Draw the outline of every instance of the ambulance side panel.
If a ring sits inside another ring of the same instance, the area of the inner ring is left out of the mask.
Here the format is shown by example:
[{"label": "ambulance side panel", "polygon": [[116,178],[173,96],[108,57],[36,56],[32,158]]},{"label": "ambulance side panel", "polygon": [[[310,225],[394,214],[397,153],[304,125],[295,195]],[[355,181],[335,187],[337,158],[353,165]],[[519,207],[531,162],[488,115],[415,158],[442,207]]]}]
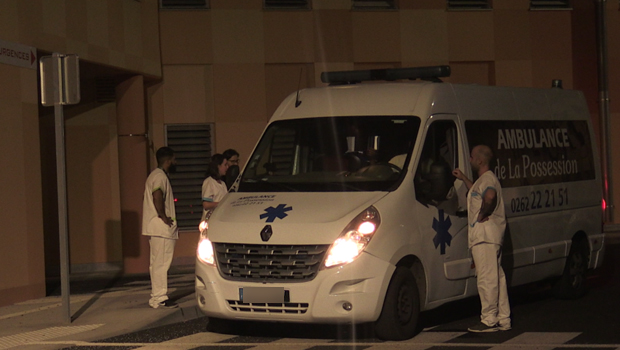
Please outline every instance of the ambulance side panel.
[{"label": "ambulance side panel", "polygon": [[503,264],[512,286],[561,275],[573,241],[579,239],[586,239],[590,248],[590,269],[600,266],[603,246],[601,201],[602,193],[598,154],[585,100],[580,92],[557,89],[511,89],[456,86],[455,91],[458,99],[470,149],[478,144],[486,144],[492,148],[497,161],[492,168],[502,183],[507,223],[504,245]]}]

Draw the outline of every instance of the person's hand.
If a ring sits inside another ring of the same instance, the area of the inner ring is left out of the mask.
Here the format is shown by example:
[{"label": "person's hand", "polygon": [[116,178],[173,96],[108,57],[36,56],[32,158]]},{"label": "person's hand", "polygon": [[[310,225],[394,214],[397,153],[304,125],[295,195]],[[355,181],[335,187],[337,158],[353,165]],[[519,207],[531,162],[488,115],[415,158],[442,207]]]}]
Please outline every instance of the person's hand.
[{"label": "person's hand", "polygon": [[173,221],[171,217],[163,217],[162,219],[166,225],[168,225],[170,228],[173,224]]},{"label": "person's hand", "polygon": [[465,176],[460,169],[457,168],[452,171],[452,175],[458,179],[461,180],[463,180]]}]

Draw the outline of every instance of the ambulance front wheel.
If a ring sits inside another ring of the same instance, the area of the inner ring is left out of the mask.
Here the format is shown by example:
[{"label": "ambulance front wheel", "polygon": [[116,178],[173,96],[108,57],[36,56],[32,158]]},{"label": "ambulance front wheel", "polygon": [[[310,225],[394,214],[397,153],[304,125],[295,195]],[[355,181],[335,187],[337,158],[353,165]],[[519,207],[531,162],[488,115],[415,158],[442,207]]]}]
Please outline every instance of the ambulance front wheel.
[{"label": "ambulance front wheel", "polygon": [[384,340],[402,340],[412,338],[418,330],[418,325],[420,310],[420,306],[419,291],[413,274],[407,267],[397,267],[393,275],[387,290],[381,314],[375,324],[375,333],[378,338]]},{"label": "ambulance front wheel", "polygon": [[586,291],[586,275],[588,267],[589,255],[589,248],[586,240],[577,240],[572,243],[571,247],[562,276],[560,278],[555,284],[552,289],[554,296],[560,299],[575,299],[584,295]]}]

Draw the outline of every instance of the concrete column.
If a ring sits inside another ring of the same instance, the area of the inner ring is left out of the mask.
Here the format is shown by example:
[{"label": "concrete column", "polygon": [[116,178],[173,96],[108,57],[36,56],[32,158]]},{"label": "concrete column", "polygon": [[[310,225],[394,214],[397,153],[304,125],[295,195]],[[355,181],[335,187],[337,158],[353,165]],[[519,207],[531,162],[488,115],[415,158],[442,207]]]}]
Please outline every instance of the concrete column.
[{"label": "concrete column", "polygon": [[141,227],[144,184],[149,172],[148,165],[148,140],[146,136],[146,124],[144,82],[142,76],[136,76],[126,80],[118,85],[116,89],[119,162],[121,221],[124,273],[144,273],[149,271],[149,247],[148,238],[141,235]]}]

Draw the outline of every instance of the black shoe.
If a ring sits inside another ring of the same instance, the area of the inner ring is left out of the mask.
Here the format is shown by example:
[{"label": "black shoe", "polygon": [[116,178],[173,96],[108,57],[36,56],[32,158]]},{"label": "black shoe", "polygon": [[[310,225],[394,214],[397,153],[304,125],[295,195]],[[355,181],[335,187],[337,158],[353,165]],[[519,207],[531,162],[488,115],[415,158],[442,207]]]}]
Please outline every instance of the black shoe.
[{"label": "black shoe", "polygon": [[506,325],[499,325],[497,326],[498,330],[503,331],[508,331],[512,329],[510,324]]},{"label": "black shoe", "polygon": [[468,329],[469,332],[474,332],[478,333],[485,332],[495,332],[499,330],[500,329],[496,326],[498,325],[490,326],[489,326],[481,322],[476,325],[469,328]]},{"label": "black shoe", "polygon": [[153,308],[165,308],[169,309],[174,308],[178,308],[178,304],[170,300],[166,300],[164,301],[159,303]]}]

